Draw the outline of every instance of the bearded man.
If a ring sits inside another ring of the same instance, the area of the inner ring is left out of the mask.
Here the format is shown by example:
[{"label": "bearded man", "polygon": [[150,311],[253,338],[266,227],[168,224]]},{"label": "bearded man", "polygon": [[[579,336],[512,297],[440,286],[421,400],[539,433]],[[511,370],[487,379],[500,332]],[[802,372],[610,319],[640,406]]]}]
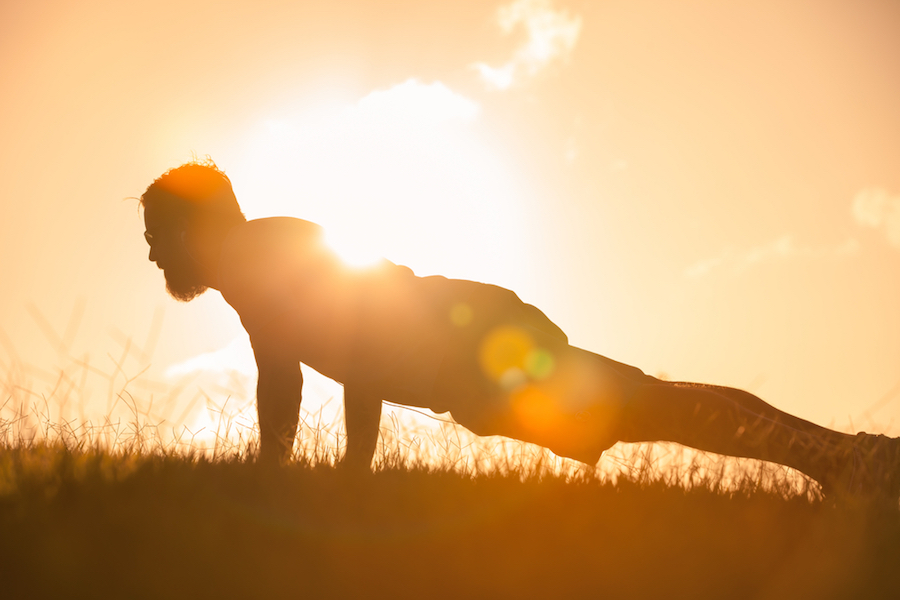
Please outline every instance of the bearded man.
[{"label": "bearded man", "polygon": [[239,315],[251,341],[258,368],[257,402],[261,461],[277,461],[289,458],[297,428],[302,388],[301,362],[344,385],[347,465],[369,466],[377,443],[382,400],[451,414],[455,421],[479,435],[501,435],[544,446],[559,455],[594,465],[614,442],[670,441],[713,453],[766,460],[793,467],[831,489],[885,494],[898,499],[900,440],[862,433],[852,436],[833,431],[781,411],[748,392],[720,386],[662,381],[632,367],[568,344],[567,335],[535,307],[520,300],[514,292],[489,284],[438,277],[418,277],[409,269],[384,260],[367,268],[349,268],[327,245],[322,227],[301,219],[278,217],[246,221],[226,175],[210,162],[183,164],[156,179],[141,197],[151,261],[164,271],[168,293],[186,303],[209,288],[217,289]]}]

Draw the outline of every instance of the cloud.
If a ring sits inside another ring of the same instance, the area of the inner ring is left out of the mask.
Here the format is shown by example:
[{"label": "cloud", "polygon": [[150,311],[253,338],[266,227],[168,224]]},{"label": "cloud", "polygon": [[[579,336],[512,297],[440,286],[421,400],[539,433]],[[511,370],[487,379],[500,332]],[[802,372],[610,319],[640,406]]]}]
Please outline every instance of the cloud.
[{"label": "cloud", "polygon": [[731,251],[727,250],[718,256],[704,259],[696,262],[685,269],[685,275],[692,279],[697,279],[705,276],[715,269],[726,263],[731,257]]},{"label": "cloud", "polygon": [[511,87],[522,75],[533,76],[554,60],[566,60],[574,48],[580,34],[582,21],[579,16],[570,16],[566,10],[559,11],[553,10],[551,0],[517,0],[511,4],[500,7],[497,12],[497,22],[504,35],[509,35],[520,26],[524,28],[527,38],[505,65],[493,67],[484,63],[478,63],[474,65],[485,82],[491,87],[502,90]]},{"label": "cloud", "polygon": [[871,187],[860,190],[856,195],[852,203],[852,213],[854,218],[859,225],[882,230],[890,244],[896,248],[900,249],[900,194],[891,194],[886,189],[878,187]]},{"label": "cloud", "polygon": [[223,373],[234,371],[247,375],[255,374],[256,370],[253,352],[247,334],[241,334],[224,347],[214,351],[201,354],[172,365],[165,370],[165,376],[175,378],[198,372]]},{"label": "cloud", "polygon": [[[455,130],[459,124],[474,121],[482,110],[478,103],[452,90],[439,80],[426,85],[412,78],[388,88],[373,90],[351,105],[345,105],[311,119],[305,118],[267,119],[259,133],[260,137],[252,143],[269,147],[278,145],[281,153],[292,153],[301,147],[311,149],[315,156],[321,157],[323,152],[322,143],[334,144],[338,154],[346,155],[349,146],[355,147],[377,141],[372,136],[383,135],[394,139],[420,137],[422,132],[430,133],[441,128]],[[292,165],[279,165],[278,170],[291,170]],[[317,139],[317,148],[307,142],[312,139]],[[272,157],[267,155],[266,160],[271,161]]]},{"label": "cloud", "polygon": [[718,269],[727,268],[733,273],[740,273],[761,263],[778,259],[836,257],[843,257],[855,255],[859,252],[859,242],[854,238],[849,238],[839,245],[831,247],[814,247],[797,245],[791,235],[786,234],[774,240],[742,251],[736,251],[732,249],[725,249],[717,256],[700,260],[686,268],[684,273],[688,278],[697,279],[705,276]]},{"label": "cloud", "polygon": [[378,122],[397,123],[427,123],[436,124],[457,121],[470,121],[478,115],[480,108],[478,104],[451,90],[441,82],[437,81],[430,84],[423,84],[413,78],[385,90],[375,90],[358,101],[356,109],[361,117]]}]

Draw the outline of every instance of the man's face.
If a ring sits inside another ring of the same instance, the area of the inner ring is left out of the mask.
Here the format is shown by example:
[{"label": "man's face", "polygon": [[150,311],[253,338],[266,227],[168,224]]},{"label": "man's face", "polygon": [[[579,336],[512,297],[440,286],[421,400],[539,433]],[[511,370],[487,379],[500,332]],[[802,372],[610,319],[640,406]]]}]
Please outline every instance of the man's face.
[{"label": "man's face", "polygon": [[198,266],[185,249],[183,239],[184,226],[178,223],[163,219],[152,206],[145,207],[144,216],[146,230],[144,236],[150,247],[149,260],[156,263],[158,267],[164,271],[167,292],[178,301],[188,302],[206,291],[207,286],[202,284]]}]

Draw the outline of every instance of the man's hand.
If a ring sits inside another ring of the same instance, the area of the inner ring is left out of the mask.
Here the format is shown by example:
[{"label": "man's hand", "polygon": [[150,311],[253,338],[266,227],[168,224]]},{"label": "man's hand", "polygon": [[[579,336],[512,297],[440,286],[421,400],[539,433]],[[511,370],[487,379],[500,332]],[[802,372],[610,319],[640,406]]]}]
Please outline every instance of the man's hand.
[{"label": "man's hand", "polygon": [[364,389],[345,384],[344,391],[345,417],[345,425],[347,433],[347,449],[342,464],[354,469],[369,469],[377,444],[382,406],[382,401],[380,397]]}]

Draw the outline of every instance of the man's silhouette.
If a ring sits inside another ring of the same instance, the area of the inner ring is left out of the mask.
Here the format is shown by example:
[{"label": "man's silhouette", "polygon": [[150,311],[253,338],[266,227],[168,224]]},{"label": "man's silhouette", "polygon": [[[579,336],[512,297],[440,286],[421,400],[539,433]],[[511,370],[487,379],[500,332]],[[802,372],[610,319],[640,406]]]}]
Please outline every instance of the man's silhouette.
[{"label": "man's silhouette", "polygon": [[261,460],[278,460],[288,457],[297,428],[302,384],[300,362],[343,384],[348,442],[345,463],[369,466],[377,441],[382,400],[450,413],[456,422],[481,435],[501,435],[542,445],[559,455],[594,464],[615,442],[671,441],[714,453],[774,461],[797,469],[823,484],[859,490],[867,487],[897,497],[899,440],[860,433],[852,436],[832,431],[778,410],[750,393],[727,387],[662,381],[631,367],[568,344],[567,336],[536,307],[522,302],[513,292],[493,285],[441,277],[416,277],[410,269],[386,261],[361,269],[347,267],[324,242],[320,226],[295,218],[244,219],[228,178],[211,163],[190,163],[169,171],[152,183],[141,197],[151,260],[164,270],[168,292],[178,300],[189,301],[210,287],[218,290],[239,315],[251,341],[259,371],[257,395]]}]

